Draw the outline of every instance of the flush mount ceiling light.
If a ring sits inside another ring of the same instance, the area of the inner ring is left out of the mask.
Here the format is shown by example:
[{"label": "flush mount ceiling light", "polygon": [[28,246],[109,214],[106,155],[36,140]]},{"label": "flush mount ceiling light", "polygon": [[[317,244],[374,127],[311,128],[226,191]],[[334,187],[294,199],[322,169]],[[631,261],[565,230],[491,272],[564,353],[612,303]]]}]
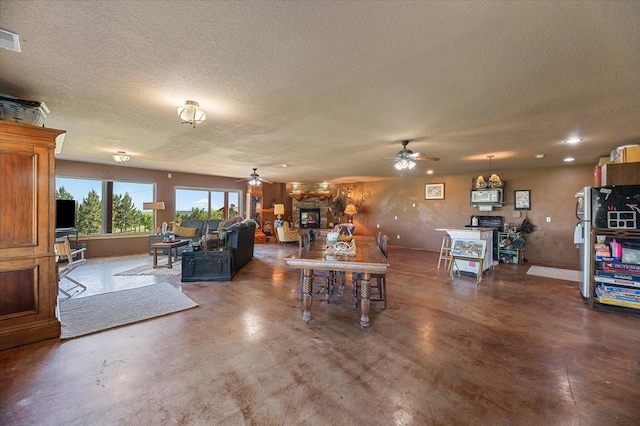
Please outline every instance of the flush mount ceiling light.
[{"label": "flush mount ceiling light", "polygon": [[125,153],[127,152],[122,151],[118,151],[117,153],[112,155],[112,159],[117,163],[122,164],[128,162],[131,158],[130,156]]},{"label": "flush mount ceiling light", "polygon": [[197,124],[201,124],[207,117],[205,113],[199,108],[199,104],[195,101],[187,100],[184,106],[177,107],[177,113],[181,120],[183,124],[189,124],[195,128]]},{"label": "flush mount ceiling light", "polygon": [[572,157],[567,157],[566,159],[565,157],[563,161],[566,162],[572,162],[576,159]]},{"label": "flush mount ceiling light", "polygon": [[565,143],[570,144],[576,144],[582,141],[582,139],[577,137],[573,137],[564,141]]}]

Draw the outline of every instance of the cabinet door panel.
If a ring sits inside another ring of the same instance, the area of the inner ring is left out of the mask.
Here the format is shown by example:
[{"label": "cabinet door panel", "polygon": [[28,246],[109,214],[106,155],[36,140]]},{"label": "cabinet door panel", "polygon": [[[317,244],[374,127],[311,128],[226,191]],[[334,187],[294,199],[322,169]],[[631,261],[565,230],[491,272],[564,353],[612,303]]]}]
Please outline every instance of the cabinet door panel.
[{"label": "cabinet door panel", "polygon": [[7,318],[22,315],[37,313],[38,309],[37,286],[37,270],[33,268],[8,271],[0,271],[0,318],[4,317]]},{"label": "cabinet door panel", "polygon": [[0,195],[2,201],[0,205],[0,233],[2,237],[0,241],[0,248],[32,246],[37,245],[35,221],[37,203],[36,199],[37,177],[35,170],[36,158],[34,154],[29,155],[21,153],[0,152]]}]

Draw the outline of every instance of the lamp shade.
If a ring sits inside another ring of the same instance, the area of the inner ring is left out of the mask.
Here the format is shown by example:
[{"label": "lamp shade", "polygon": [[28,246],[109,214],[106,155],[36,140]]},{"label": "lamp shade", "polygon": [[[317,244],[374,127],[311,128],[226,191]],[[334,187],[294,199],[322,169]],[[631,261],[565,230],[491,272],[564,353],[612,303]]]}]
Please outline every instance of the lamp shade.
[{"label": "lamp shade", "polygon": [[275,204],[274,207],[274,215],[283,215],[285,212],[285,205],[283,204]]},{"label": "lamp shade", "polygon": [[163,202],[144,202],[143,205],[143,209],[146,210],[164,210],[165,208],[165,203]]},{"label": "lamp shade", "polygon": [[350,204],[346,206],[344,213],[348,215],[354,215],[357,213],[357,209],[355,205],[354,204]]}]

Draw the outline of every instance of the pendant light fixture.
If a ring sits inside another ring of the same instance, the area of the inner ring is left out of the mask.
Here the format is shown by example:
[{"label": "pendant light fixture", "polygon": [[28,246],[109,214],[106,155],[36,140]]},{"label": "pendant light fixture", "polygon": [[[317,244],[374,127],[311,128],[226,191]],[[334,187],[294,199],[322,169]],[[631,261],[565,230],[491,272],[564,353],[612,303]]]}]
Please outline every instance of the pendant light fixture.
[{"label": "pendant light fixture", "polygon": [[489,159],[490,165],[490,171],[488,181],[481,175],[477,178],[476,185],[477,188],[487,188],[485,187],[494,188],[498,188],[504,186],[499,176],[492,172],[492,159],[495,155],[486,155]]},{"label": "pendant light fixture", "polygon": [[195,128],[197,124],[201,124],[207,118],[206,113],[199,108],[199,103],[195,101],[187,100],[184,106],[177,107],[177,113],[181,120],[183,124],[189,124]]}]

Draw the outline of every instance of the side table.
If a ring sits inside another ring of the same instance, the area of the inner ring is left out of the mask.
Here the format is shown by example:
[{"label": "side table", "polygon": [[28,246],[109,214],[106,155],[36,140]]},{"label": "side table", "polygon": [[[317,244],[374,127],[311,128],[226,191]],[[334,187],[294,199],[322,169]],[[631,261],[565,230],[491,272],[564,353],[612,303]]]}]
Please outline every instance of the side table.
[{"label": "side table", "polygon": [[167,267],[172,269],[172,250],[175,250],[175,257],[178,258],[178,247],[185,246],[189,244],[190,240],[184,239],[186,240],[179,240],[171,242],[162,242],[156,243],[151,246],[154,251],[153,264],[153,268],[158,268],[157,259],[157,251],[168,249],[168,262]]},{"label": "side table", "polygon": [[153,244],[159,243],[163,241],[163,236],[162,234],[159,234],[155,235],[149,235],[149,255],[153,255],[154,254],[154,250],[152,247]]}]

